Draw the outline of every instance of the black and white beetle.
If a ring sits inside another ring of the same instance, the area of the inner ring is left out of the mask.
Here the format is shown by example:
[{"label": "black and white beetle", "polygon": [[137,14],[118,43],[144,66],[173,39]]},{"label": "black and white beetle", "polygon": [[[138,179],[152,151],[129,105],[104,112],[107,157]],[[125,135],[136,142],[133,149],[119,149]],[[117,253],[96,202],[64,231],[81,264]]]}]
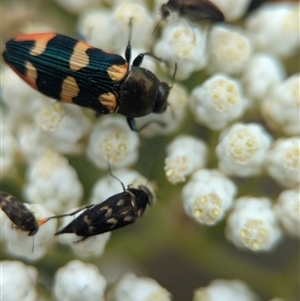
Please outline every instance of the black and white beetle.
[{"label": "black and white beetle", "polygon": [[6,43],[6,47],[3,53],[3,57],[6,62],[25,82],[38,91],[54,99],[92,109],[99,115],[114,113],[118,113],[127,117],[127,122],[132,130],[138,131],[134,118],[146,116],[151,113],[163,114],[167,108],[167,100],[171,86],[161,81],[150,71],[140,66],[145,56],[150,56],[161,62],[165,62],[150,53],[142,53],[137,56],[130,67],[131,53],[131,40],[132,23],[130,19],[130,35],[125,54],[125,59],[120,55],[109,53],[91,46],[85,43],[66,36],[54,33],[25,34],[17,36]]},{"label": "black and white beetle", "polygon": [[6,192],[0,192],[0,206],[2,210],[8,217],[16,227],[16,228],[28,233],[29,236],[35,235],[39,229],[39,223],[36,218],[33,212],[30,210],[21,202],[18,199]]},{"label": "black and white beetle", "polygon": [[[46,218],[46,220],[68,216],[72,216],[81,211],[84,211],[71,222],[63,228],[54,234],[57,235],[67,233],[74,233],[79,236],[84,237],[76,242],[82,241],[91,236],[101,234],[121,228],[133,223],[139,218],[140,218],[145,211],[148,205],[152,205],[154,201],[154,195],[146,185],[140,185],[137,187],[132,187],[129,185],[126,190],[124,185],[120,180],[123,190],[123,192],[113,195],[101,203],[84,206],[70,213]],[[119,179],[112,175],[114,178]]]}]

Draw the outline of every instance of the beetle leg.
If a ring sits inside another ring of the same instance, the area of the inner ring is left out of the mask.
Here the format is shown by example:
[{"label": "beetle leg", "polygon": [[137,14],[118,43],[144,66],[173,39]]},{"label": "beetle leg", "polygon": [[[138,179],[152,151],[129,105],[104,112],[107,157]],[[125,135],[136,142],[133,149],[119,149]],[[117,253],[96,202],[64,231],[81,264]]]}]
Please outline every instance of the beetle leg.
[{"label": "beetle leg", "polygon": [[89,205],[83,206],[74,211],[70,213],[59,215],[49,217],[40,219],[39,222],[40,225],[42,225],[51,219],[64,217],[69,216],[75,215],[77,213],[85,209],[87,209],[94,206],[96,204],[93,204]]},{"label": "beetle leg", "polygon": [[136,125],[134,118],[130,117],[127,117],[127,122],[131,130],[136,132],[138,131]]},{"label": "beetle leg", "polygon": [[139,132],[141,131],[150,125],[150,124],[155,123],[162,127],[166,126],[167,125],[163,122],[161,122],[157,120],[151,120],[147,122],[138,129],[135,122],[134,118],[127,117],[127,122],[129,126],[132,131]]},{"label": "beetle leg", "polygon": [[133,66],[137,66],[139,67],[142,63],[143,60],[145,56],[149,56],[160,62],[165,64],[168,69],[167,63],[166,61],[162,59],[157,57],[151,53],[140,53],[134,60],[132,64]]}]

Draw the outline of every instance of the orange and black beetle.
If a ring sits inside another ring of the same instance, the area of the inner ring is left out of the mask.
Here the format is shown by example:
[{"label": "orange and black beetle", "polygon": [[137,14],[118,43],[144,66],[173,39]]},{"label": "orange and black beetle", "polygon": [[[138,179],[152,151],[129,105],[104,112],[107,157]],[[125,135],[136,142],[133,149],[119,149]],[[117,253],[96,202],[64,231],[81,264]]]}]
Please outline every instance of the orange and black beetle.
[{"label": "orange and black beetle", "polygon": [[26,82],[32,87],[42,93],[52,98],[92,109],[99,115],[114,113],[118,113],[127,117],[128,124],[132,130],[137,131],[134,118],[144,116],[152,113],[164,113],[167,108],[167,100],[170,89],[169,85],[160,81],[152,72],[140,66],[145,55],[157,58],[149,53],[141,53],[134,60],[130,69],[131,46],[129,40],[125,53],[125,59],[119,55],[106,52],[100,49],[95,48],[85,43],[66,36],[54,33],[32,34],[20,35],[6,42],[6,48],[3,53],[3,57],[7,64]]}]

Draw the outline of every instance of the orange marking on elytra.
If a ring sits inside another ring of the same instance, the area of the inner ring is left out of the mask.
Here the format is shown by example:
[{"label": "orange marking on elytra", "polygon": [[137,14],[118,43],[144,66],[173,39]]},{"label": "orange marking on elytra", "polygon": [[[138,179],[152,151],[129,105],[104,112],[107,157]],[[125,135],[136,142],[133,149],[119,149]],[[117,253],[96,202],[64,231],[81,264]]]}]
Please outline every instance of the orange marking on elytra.
[{"label": "orange marking on elytra", "polygon": [[126,63],[122,65],[114,65],[110,66],[107,70],[107,72],[109,76],[113,81],[117,81],[118,82],[122,80],[127,73],[128,69],[128,63]]},{"label": "orange marking on elytra", "polygon": [[80,90],[74,77],[68,76],[63,82],[61,89],[61,92],[60,97],[62,101],[70,103],[74,103],[73,102],[72,98],[78,95],[79,90]]},{"label": "orange marking on elytra", "polygon": [[89,57],[86,52],[88,49],[92,48],[91,46],[85,43],[80,41],[75,45],[72,56],[70,58],[70,69],[74,71],[77,71],[85,67],[89,64]]},{"label": "orange marking on elytra", "polygon": [[26,41],[31,41],[35,42],[35,43],[34,47],[30,50],[30,55],[35,56],[42,54],[46,49],[47,47],[48,42],[56,36],[58,34],[52,33],[40,33],[36,34],[28,34],[17,36],[14,40],[19,42]]},{"label": "orange marking on elytra", "polygon": [[37,85],[36,87],[36,82],[38,75],[37,69],[36,69],[32,63],[28,62],[25,63],[27,64],[25,64],[27,72],[25,77],[22,77],[30,86],[37,90],[38,90]]},{"label": "orange marking on elytra", "polygon": [[106,107],[109,111],[110,113],[114,113],[116,111],[117,105],[117,101],[116,97],[113,93],[109,92],[110,93],[104,93],[100,95],[99,95],[98,99],[102,105]]}]

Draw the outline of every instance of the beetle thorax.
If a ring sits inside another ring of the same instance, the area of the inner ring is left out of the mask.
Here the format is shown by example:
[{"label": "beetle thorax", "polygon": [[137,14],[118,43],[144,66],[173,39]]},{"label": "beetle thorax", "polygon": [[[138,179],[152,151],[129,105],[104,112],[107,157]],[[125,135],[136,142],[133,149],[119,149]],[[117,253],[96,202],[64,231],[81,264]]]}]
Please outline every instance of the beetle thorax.
[{"label": "beetle thorax", "polygon": [[130,72],[121,86],[118,99],[119,105],[118,113],[132,118],[145,116],[151,113],[153,109],[159,90],[158,88],[160,83],[156,76],[150,71],[140,67],[132,66]]}]

